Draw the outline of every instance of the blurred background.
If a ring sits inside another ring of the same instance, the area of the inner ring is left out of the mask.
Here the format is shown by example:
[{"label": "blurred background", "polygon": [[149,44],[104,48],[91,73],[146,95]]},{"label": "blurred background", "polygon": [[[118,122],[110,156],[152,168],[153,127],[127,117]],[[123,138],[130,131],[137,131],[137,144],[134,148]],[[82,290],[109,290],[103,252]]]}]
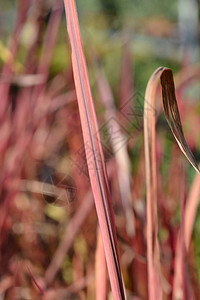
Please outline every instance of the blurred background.
[{"label": "blurred background", "polygon": [[[109,72],[113,71],[112,67],[117,68],[116,64],[111,62],[120,58],[121,50],[124,44],[128,41],[130,44],[131,54],[134,55],[134,69],[136,73],[136,83],[140,85],[145,83],[153,68],[158,65],[166,64],[173,65],[173,68],[178,69],[180,65],[194,63],[198,62],[199,56],[199,2],[196,0],[178,0],[174,1],[170,0],[166,3],[154,0],[150,2],[146,0],[138,1],[124,1],[110,0],[106,1],[94,0],[86,0],[85,2],[77,1],[78,10],[81,23],[80,24],[84,38],[88,37],[104,56],[104,63]],[[10,1],[0,1],[1,9],[1,40],[6,41],[13,30],[17,14],[17,1]],[[59,31],[59,41],[55,50],[52,69],[55,68],[55,72],[65,66],[66,62],[66,58],[62,36],[66,38],[64,14],[63,13],[62,25]],[[28,43],[34,38],[32,31],[34,32],[30,19],[23,31],[22,42],[24,47]],[[47,1],[44,13],[47,20],[50,13],[49,9],[54,1]],[[117,72],[112,72],[111,81],[116,80]],[[140,72],[139,69],[145,65],[146,72]],[[59,59],[57,54],[59,52]],[[118,62],[118,69],[120,65]],[[143,79],[141,74],[143,73]]]},{"label": "blurred background", "polygon": [[[0,299],[95,299],[95,267],[99,258],[97,249],[102,249],[97,239],[98,233],[97,219],[90,188],[71,63],[71,54],[63,5],[61,0],[18,0],[0,0],[0,134],[1,138],[0,145]],[[157,67],[166,66],[173,70],[177,87],[177,98],[186,139],[198,162],[200,161],[200,108],[199,23],[199,0],[170,0],[166,1],[152,0],[76,0],[83,42],[108,171],[115,215],[122,270],[129,299],[147,299],[146,238],[144,149],[143,148],[143,106],[145,90],[149,78]],[[174,266],[176,243],[181,221],[180,199],[188,199],[195,176],[194,172],[180,152],[166,123],[161,106],[161,101],[157,101],[157,147],[159,210],[159,235],[161,246],[161,256],[164,280],[165,299],[172,299],[174,280]],[[195,298],[199,300],[200,274],[200,244],[198,240],[200,229],[199,207],[197,202],[196,207],[197,214],[190,249],[187,255],[187,283]],[[127,187],[124,191],[116,177],[120,175],[120,157],[126,157]],[[112,112],[103,99],[105,89],[111,102]],[[108,298],[112,300],[109,285],[107,278]]]}]

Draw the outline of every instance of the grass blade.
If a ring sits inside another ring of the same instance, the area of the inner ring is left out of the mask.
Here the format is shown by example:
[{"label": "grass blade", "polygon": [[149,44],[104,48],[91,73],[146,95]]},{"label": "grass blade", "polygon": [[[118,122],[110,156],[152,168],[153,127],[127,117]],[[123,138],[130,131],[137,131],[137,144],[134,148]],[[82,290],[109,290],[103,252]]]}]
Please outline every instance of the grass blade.
[{"label": "grass blade", "polygon": [[197,173],[193,182],[190,193],[189,193],[185,208],[185,230],[184,234],[185,238],[185,243],[186,251],[190,250],[189,249],[194,224],[198,206],[199,202],[200,190],[200,177]]},{"label": "grass blade", "polygon": [[161,277],[160,274],[160,252],[158,240],[158,228],[157,205],[157,183],[156,168],[155,135],[155,110],[153,109],[155,100],[155,95],[158,83],[158,79],[159,77],[156,72],[151,76],[146,89],[144,107],[144,135],[145,157],[146,178],[147,196],[146,204],[147,222],[147,252],[148,274],[148,278],[149,300],[162,299]]},{"label": "grass blade", "polygon": [[97,245],[95,257],[95,278],[96,300],[108,299],[107,298],[107,271],[106,264],[105,255],[101,233],[98,226],[97,231]]},{"label": "grass blade", "polygon": [[144,113],[144,133],[145,153],[146,175],[147,197],[147,245],[148,269],[149,299],[161,299],[162,295],[160,271],[160,253],[158,239],[158,227],[157,204],[157,186],[156,153],[155,149],[156,145],[155,132],[155,96],[159,79],[161,79],[162,95],[162,99],[165,116],[172,132],[181,150],[197,172],[199,173],[199,169],[194,157],[185,139],[181,123],[177,102],[176,100],[174,83],[172,71],[170,69],[163,67],[159,67],[152,75],[148,83],[145,94]]},{"label": "grass blade", "polygon": [[99,222],[103,240],[104,246],[110,281],[114,299],[125,299],[124,286],[120,268],[117,247],[113,213],[112,209],[110,192],[108,182],[106,170],[104,162],[103,153],[100,141],[98,130],[96,115],[93,102],[89,80],[81,38],[77,14],[75,1],[65,0],[65,8],[66,12],[68,29],[72,50],[72,62],[76,89],[82,128],[87,162],[91,184],[95,202]]}]

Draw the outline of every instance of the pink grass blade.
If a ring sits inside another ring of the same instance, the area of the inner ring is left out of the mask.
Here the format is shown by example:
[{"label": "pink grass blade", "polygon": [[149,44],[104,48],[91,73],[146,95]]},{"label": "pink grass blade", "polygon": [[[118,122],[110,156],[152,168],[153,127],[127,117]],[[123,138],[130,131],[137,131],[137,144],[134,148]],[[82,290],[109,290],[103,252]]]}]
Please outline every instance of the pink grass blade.
[{"label": "pink grass blade", "polygon": [[110,192],[108,182],[107,174],[104,162],[104,158],[99,136],[96,115],[93,102],[90,85],[88,74],[81,38],[77,13],[76,8],[75,0],[64,0],[66,13],[68,30],[72,49],[72,62],[76,89],[84,141],[87,163],[89,171],[90,180],[94,197],[98,218],[102,235],[110,280],[114,299],[126,299],[124,288],[124,285],[121,273],[118,254],[116,234],[114,224],[114,217],[112,208]]},{"label": "pink grass blade", "polygon": [[97,234],[97,243],[95,259],[95,280],[96,300],[100,300],[107,299],[107,271],[105,255],[101,233],[98,227]]},{"label": "pink grass blade", "polygon": [[183,295],[182,288],[183,284],[182,267],[183,258],[182,256],[183,254],[181,250],[181,242],[180,231],[177,238],[177,239],[175,255],[174,272],[173,284],[173,288],[172,299],[175,300],[179,299],[183,299]]},{"label": "pink grass blade", "polygon": [[173,300],[190,299],[192,300],[195,299],[193,293],[191,286],[191,283],[188,274],[188,270],[186,253],[185,242],[184,240],[185,236],[185,230],[186,224],[185,220],[184,193],[184,180],[182,180],[181,191],[182,191],[181,202],[181,219],[180,230],[179,230],[177,239],[175,257],[174,278],[173,289],[172,298]]},{"label": "pink grass blade", "polygon": [[[93,206],[93,196],[90,190],[84,198],[78,209],[68,224],[64,232],[62,240],[59,245],[45,273],[44,278],[45,286],[50,286],[53,282],[56,276],[56,275],[60,268],[67,253],[72,245],[75,238],[85,221],[87,217]],[[32,184],[25,185],[23,181],[21,181],[21,190],[26,191],[36,192],[37,193],[42,190],[38,185],[38,181]],[[110,173],[112,165],[108,165],[108,175],[110,179]]]},{"label": "pink grass blade", "polygon": [[27,266],[27,268],[33,281],[37,288],[43,296],[45,295],[45,291],[44,290],[40,285],[38,281],[35,277],[30,268]]},{"label": "pink grass blade", "polygon": [[157,187],[156,154],[155,149],[156,145],[155,136],[155,112],[154,108],[155,96],[158,83],[158,79],[160,74],[154,73],[149,80],[146,90],[145,96],[144,109],[144,135],[145,157],[146,180],[147,196],[146,203],[147,225],[147,252],[148,274],[148,286],[149,300],[162,299],[162,291],[160,271],[160,252],[158,238],[158,227],[157,204]]},{"label": "pink grass blade", "polygon": [[199,202],[200,192],[200,177],[197,173],[194,180],[189,194],[188,197],[185,208],[185,233],[184,231],[185,243],[186,251],[190,250],[189,249],[194,224],[198,206]]}]

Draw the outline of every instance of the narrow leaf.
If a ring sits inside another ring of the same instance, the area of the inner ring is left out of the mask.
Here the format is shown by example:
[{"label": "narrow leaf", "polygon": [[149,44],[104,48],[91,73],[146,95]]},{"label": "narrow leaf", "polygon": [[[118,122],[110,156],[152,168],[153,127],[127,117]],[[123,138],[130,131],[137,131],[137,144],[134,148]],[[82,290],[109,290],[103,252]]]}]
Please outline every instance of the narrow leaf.
[{"label": "narrow leaf", "polygon": [[185,211],[185,243],[186,251],[189,251],[189,248],[192,235],[193,228],[197,212],[198,204],[199,206],[200,190],[200,176],[197,174],[196,174],[189,194],[186,202]]},{"label": "narrow leaf", "polygon": [[177,102],[176,100],[174,83],[172,71],[169,68],[161,67],[154,72],[150,78],[146,89],[144,107],[144,132],[145,154],[146,175],[147,197],[147,245],[148,267],[148,275],[149,297],[150,300],[162,298],[162,293],[160,267],[160,252],[158,238],[158,227],[157,204],[157,179],[156,156],[156,142],[155,125],[156,121],[155,114],[155,96],[159,80],[161,78],[162,95],[162,99],[165,116],[172,132],[181,150],[198,173],[199,173],[199,169],[194,157],[185,139],[181,123]]},{"label": "narrow leaf", "polygon": [[157,205],[157,187],[156,164],[155,139],[155,110],[153,109],[155,100],[155,96],[158,83],[159,73],[156,71],[150,78],[146,89],[144,107],[144,135],[145,157],[145,166],[147,194],[146,204],[147,224],[147,256],[148,278],[148,286],[149,300],[162,299],[162,292],[160,270],[160,252],[158,240],[158,228]]},{"label": "narrow leaf", "polygon": [[117,248],[115,227],[109,187],[106,169],[105,167],[103,153],[99,136],[97,121],[91,91],[87,68],[82,44],[76,7],[75,0],[64,0],[67,19],[67,23],[71,46],[72,48],[72,61],[74,77],[77,95],[82,128],[87,162],[92,189],[99,222],[102,235],[108,270],[114,299],[125,299],[124,285],[121,273]]},{"label": "narrow leaf", "polygon": [[107,271],[106,264],[105,255],[101,233],[98,226],[97,231],[97,244],[95,256],[95,284],[96,296],[96,300],[108,299],[107,298]]}]

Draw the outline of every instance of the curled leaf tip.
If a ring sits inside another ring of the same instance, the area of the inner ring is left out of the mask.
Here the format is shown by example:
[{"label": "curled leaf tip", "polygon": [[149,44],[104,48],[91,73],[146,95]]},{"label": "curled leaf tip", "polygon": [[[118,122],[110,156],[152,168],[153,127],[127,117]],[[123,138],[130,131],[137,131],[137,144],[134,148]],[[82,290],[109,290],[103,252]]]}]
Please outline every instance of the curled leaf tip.
[{"label": "curled leaf tip", "polygon": [[160,67],[154,72],[154,76],[155,76],[161,71],[164,69],[165,69],[167,68],[160,66],[162,67]]},{"label": "curled leaf tip", "polygon": [[162,99],[165,116],[169,126],[181,150],[191,164],[198,173],[200,173],[200,171],[197,163],[196,160],[187,143],[183,132],[178,106],[175,93],[175,87],[174,83],[172,70],[167,68],[164,68],[160,77],[162,90]]}]

